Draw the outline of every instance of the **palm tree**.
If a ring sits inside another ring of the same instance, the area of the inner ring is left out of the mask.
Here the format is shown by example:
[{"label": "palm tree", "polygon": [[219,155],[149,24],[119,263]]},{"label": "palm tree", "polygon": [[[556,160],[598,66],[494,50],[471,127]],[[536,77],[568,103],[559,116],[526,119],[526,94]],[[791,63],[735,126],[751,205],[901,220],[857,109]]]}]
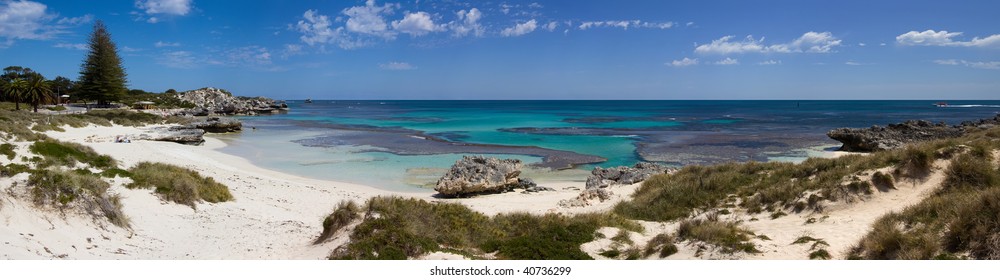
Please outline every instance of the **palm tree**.
[{"label": "palm tree", "polygon": [[37,114],[39,104],[45,102],[43,103],[53,102],[52,94],[52,90],[49,82],[41,75],[33,75],[26,81],[26,85],[23,89],[23,96],[26,100],[24,101],[32,103],[33,111]]},{"label": "palm tree", "polygon": [[4,80],[2,84],[2,93],[8,97],[15,102],[15,110],[20,110],[19,105],[24,89],[27,85],[27,82],[19,78],[14,79],[10,81]]}]

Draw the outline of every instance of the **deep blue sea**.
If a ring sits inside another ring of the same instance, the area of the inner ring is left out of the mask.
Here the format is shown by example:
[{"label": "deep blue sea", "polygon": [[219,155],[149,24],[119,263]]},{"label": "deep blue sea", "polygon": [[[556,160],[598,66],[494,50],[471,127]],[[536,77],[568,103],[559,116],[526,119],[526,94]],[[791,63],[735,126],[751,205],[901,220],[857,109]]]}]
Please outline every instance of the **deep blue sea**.
[{"label": "deep blue sea", "polygon": [[524,174],[539,180],[583,180],[594,166],[631,165],[642,160],[671,165],[706,164],[729,161],[768,160],[798,161],[810,156],[823,156],[840,145],[825,136],[825,132],[838,127],[865,127],[918,119],[955,124],[961,121],[992,117],[1000,113],[1000,101],[949,101],[951,107],[935,107],[935,101],[341,101],[319,100],[312,103],[290,101],[288,114],[242,118],[244,133],[223,136],[229,145],[222,151],[248,158],[257,165],[307,177],[359,183],[387,189],[418,191],[432,183],[463,155],[478,154],[521,159],[531,167]]}]

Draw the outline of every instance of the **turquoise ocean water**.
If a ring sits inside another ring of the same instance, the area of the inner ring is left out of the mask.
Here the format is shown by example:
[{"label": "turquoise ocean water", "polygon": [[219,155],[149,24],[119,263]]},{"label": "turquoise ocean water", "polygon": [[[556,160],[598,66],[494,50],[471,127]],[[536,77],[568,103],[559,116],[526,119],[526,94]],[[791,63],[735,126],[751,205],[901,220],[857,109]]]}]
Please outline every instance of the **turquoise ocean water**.
[{"label": "turquoise ocean water", "polygon": [[358,183],[399,191],[423,191],[463,155],[478,154],[520,159],[532,167],[527,169],[524,176],[541,180],[583,180],[594,166],[631,165],[640,161],[652,161],[670,165],[705,164],[728,161],[767,160],[797,161],[836,148],[838,143],[825,137],[825,131],[840,127],[864,127],[917,119],[951,123],[995,116],[1000,110],[1000,101],[951,101],[953,105],[968,106],[940,108],[931,105],[936,101],[338,101],[320,100],[313,103],[290,101],[288,114],[242,118],[245,132],[221,136],[229,145],[221,151],[247,158],[259,166],[308,177]]}]

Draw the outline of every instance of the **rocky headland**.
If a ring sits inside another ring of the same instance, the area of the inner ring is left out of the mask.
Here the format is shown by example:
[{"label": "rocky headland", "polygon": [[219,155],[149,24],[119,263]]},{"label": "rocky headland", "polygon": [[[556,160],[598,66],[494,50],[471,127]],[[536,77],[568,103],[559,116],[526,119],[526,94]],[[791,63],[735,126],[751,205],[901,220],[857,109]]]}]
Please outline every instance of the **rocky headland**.
[{"label": "rocky headland", "polygon": [[1000,124],[1000,114],[990,119],[981,119],[977,121],[965,121],[960,124],[951,126],[944,123],[934,123],[924,120],[910,120],[896,124],[890,124],[884,127],[876,125],[868,128],[839,128],[827,132],[827,136],[842,143],[841,151],[856,152],[872,152],[899,148],[914,142],[959,137],[965,135],[969,129],[978,128],[989,128]]},{"label": "rocky headland", "polygon": [[235,96],[227,90],[209,87],[177,93],[175,97],[183,101],[190,102],[196,106],[192,109],[184,110],[183,114],[198,116],[219,115],[250,115],[271,114],[280,112],[287,109],[287,104],[264,97],[251,97]]}]

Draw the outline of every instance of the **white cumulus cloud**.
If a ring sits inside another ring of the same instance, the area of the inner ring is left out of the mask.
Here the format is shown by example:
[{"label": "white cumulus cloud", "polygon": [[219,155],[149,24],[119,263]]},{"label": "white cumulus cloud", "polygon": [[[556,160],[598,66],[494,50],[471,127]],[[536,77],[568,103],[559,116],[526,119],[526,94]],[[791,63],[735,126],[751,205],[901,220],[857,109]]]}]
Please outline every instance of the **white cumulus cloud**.
[{"label": "white cumulus cloud", "polygon": [[768,61],[763,61],[758,63],[758,65],[777,65],[781,64],[781,61],[779,60],[766,60]]},{"label": "white cumulus cloud", "polygon": [[789,43],[768,45],[764,43],[764,38],[757,40],[752,36],[748,36],[742,41],[731,41],[735,36],[725,36],[710,43],[697,46],[695,52],[701,54],[717,54],[724,55],[729,54],[752,53],[796,53],[800,52],[815,53],[827,53],[832,52],[834,47],[841,45],[842,41],[833,36],[830,32],[814,32],[810,31]]},{"label": "white cumulus cloud", "polygon": [[332,22],[328,16],[320,14],[317,10],[307,10],[303,15],[303,19],[299,21],[293,28],[302,34],[299,38],[304,43],[310,46],[322,45],[330,43],[335,44],[344,49],[352,49],[364,46],[366,42],[349,39],[343,27],[333,28]]},{"label": "white cumulus cloud", "polygon": [[675,67],[685,67],[689,66],[698,65],[699,63],[698,59],[697,58],[693,59],[685,57],[686,58],[684,58],[680,60],[675,60],[669,63],[667,63],[667,65]]},{"label": "white cumulus cloud", "polygon": [[454,37],[463,37],[470,34],[476,37],[481,37],[485,32],[485,28],[478,22],[484,15],[476,8],[472,8],[467,11],[463,10],[456,12],[457,21],[453,21],[448,24],[452,31]]},{"label": "white cumulus cloud", "polygon": [[976,37],[969,41],[956,41],[954,38],[962,35],[962,32],[955,32],[928,30],[920,32],[916,31],[910,31],[896,37],[897,44],[907,46],[955,46],[978,47],[1000,47],[1000,34],[991,35],[984,38]]},{"label": "white cumulus cloud", "polygon": [[395,38],[395,33],[391,31],[385,17],[392,14],[394,8],[399,5],[387,4],[378,7],[373,0],[368,0],[365,6],[357,6],[345,9],[341,12],[348,17],[346,24],[346,30],[352,32],[376,36],[388,39]]},{"label": "white cumulus cloud", "polygon": [[94,16],[89,14],[78,17],[65,17],[61,18],[55,14],[49,13],[46,5],[38,2],[21,0],[22,1],[0,1],[0,48],[11,46],[15,40],[27,39],[32,40],[49,40],[61,34],[69,33],[68,29],[91,21]]},{"label": "white cumulus cloud", "polygon": [[437,32],[446,30],[444,26],[435,24],[430,15],[425,12],[418,12],[406,14],[402,20],[393,21],[392,24],[394,30],[414,36],[420,36],[425,35],[431,32]]},{"label": "white cumulus cloud", "polygon": [[33,39],[38,40],[51,38],[55,33],[45,25],[56,16],[46,13],[47,6],[41,3],[29,1],[5,1],[0,4],[0,37],[4,37],[8,39],[8,45],[15,39]]},{"label": "white cumulus cloud", "polygon": [[536,20],[532,19],[532,20],[522,23],[514,25],[516,26],[506,28],[501,31],[501,35],[505,37],[519,36],[527,34],[532,32],[538,27]]}]

